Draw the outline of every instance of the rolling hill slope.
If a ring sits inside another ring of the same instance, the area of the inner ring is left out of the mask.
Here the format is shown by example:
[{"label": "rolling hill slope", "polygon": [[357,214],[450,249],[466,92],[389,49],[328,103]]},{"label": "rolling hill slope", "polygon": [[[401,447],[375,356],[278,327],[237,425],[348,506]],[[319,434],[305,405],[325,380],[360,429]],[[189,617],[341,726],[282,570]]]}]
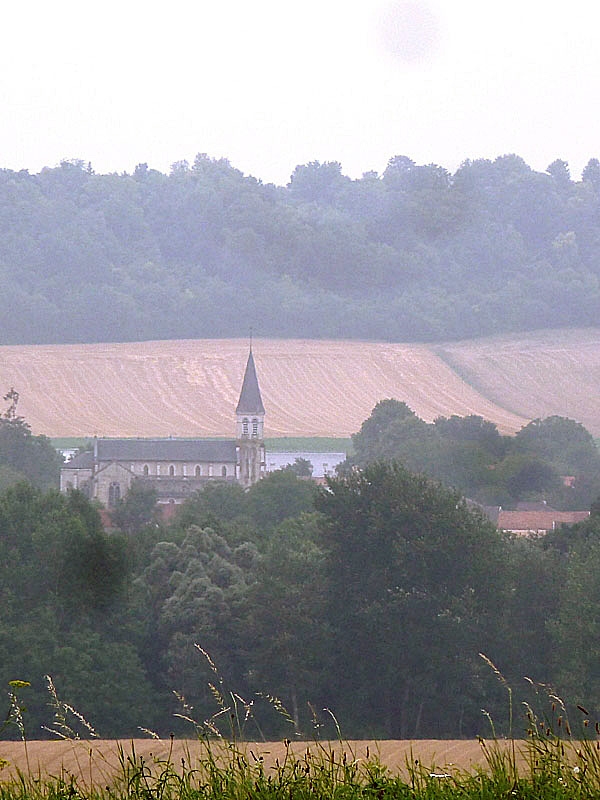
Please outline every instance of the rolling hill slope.
[{"label": "rolling hill slope", "polygon": [[[514,432],[533,417],[559,413],[582,421],[596,435],[600,435],[600,409],[597,401],[600,384],[600,330],[590,330],[540,333],[527,338],[507,337],[437,346],[307,340],[258,340],[253,347],[266,411],[266,436],[347,436],[358,429],[377,401],[392,396],[404,401],[428,422],[440,415],[476,413],[496,423],[502,432]],[[234,414],[248,349],[246,340],[188,340],[117,344],[0,346],[0,392],[13,387],[21,394],[19,410],[35,431],[53,436],[232,436]]]},{"label": "rolling hill slope", "polygon": [[450,344],[435,348],[435,352],[465,380],[492,402],[527,419],[542,418],[556,414],[569,417],[582,423],[596,437],[600,436],[600,328],[551,330],[512,336],[493,337]]}]

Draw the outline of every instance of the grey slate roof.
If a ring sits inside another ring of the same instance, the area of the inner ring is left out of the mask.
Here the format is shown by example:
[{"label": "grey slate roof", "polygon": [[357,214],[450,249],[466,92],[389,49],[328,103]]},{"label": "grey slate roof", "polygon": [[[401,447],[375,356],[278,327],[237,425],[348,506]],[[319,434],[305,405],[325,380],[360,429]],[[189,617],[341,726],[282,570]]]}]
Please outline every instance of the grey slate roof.
[{"label": "grey slate roof", "polygon": [[97,439],[98,462],[115,461],[136,461],[203,462],[237,463],[236,440],[150,439]]},{"label": "grey slate roof", "polygon": [[78,454],[64,464],[62,465],[62,469],[92,469],[93,465],[93,453],[89,451],[85,451]]},{"label": "grey slate roof", "polygon": [[238,405],[236,409],[236,414],[265,414],[265,410],[263,405],[254,362],[252,350],[250,350],[246,367]]}]

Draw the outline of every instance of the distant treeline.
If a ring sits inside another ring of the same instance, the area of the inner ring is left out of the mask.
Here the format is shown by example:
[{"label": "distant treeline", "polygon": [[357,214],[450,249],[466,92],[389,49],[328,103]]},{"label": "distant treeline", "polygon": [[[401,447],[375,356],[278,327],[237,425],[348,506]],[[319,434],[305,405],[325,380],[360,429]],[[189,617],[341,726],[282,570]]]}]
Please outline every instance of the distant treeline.
[{"label": "distant treeline", "polygon": [[298,165],[285,188],[264,184],[232,167],[229,162],[198,155],[193,165],[177,162],[167,176],[140,163],[133,174],[98,175],[81,161],[67,161],[36,174],[0,170],[0,307],[3,343],[85,342],[166,338],[246,336],[252,324],[264,336],[338,337],[395,340],[435,340],[560,326],[597,324],[600,307],[600,161],[591,159],[578,182],[571,180],[567,163],[558,159],[543,173],[535,172],[517,155],[465,162],[453,175],[438,165],[419,166],[403,155],[391,158],[383,176],[372,172],[355,181],[343,175],[339,162]]}]

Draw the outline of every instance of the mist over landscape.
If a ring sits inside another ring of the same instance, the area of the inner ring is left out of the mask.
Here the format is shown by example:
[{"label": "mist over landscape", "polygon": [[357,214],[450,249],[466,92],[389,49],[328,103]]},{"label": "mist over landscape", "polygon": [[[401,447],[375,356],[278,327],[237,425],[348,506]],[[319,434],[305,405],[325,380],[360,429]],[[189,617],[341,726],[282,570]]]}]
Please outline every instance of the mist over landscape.
[{"label": "mist over landscape", "polygon": [[[474,737],[486,730],[481,706],[491,708],[503,731],[511,729],[502,691],[477,654],[484,651],[529,698],[522,676],[557,685],[575,702],[600,709],[600,691],[586,637],[597,628],[595,605],[587,600],[597,585],[600,478],[598,390],[600,383],[600,162],[592,157],[578,180],[560,158],[539,173],[516,154],[466,161],[455,171],[393,155],[384,171],[350,179],[336,160],[298,165],[285,186],[263,183],[224,160],[199,154],[192,164],[176,162],[167,175],[141,162],[132,173],[96,174],[92,164],[72,159],[38,172],[0,170],[0,363],[6,408],[0,417],[0,593],[0,683],[23,675],[35,736],[49,735],[44,674],[51,675],[66,702],[85,713],[105,736],[130,736],[137,726],[186,736],[181,710],[189,698],[209,731],[215,696],[208,687],[211,676],[256,702],[274,692],[287,704],[286,719],[263,707],[261,729],[274,737],[311,730],[311,703],[338,711],[353,737]],[[115,498],[114,487],[135,465],[115,464],[107,508],[92,493],[96,465],[88,484],[56,492],[62,461],[47,436],[76,436],[81,459],[96,459],[90,437],[230,436],[251,335],[266,414],[265,436],[297,438],[297,447],[352,439],[352,451],[322,488],[313,483],[307,455],[246,487],[210,476],[201,491],[189,491],[189,473],[177,479],[174,464],[157,465],[154,484],[135,479]],[[187,497],[163,517],[156,493],[169,474],[187,486]],[[503,509],[513,515],[509,534],[500,522]]]},{"label": "mist over landscape", "polygon": [[153,339],[248,337],[250,330],[263,337],[361,339],[388,341],[437,341],[558,327],[596,326],[600,307],[600,162],[591,157],[579,181],[571,177],[567,163],[557,158],[544,173],[533,170],[516,154],[464,162],[453,174],[437,164],[419,165],[406,156],[393,156],[382,175],[370,171],[357,180],[345,176],[339,162],[312,162],[297,166],[286,186],[267,185],[235,168],[228,161],[199,154],[192,164],[176,162],[168,175],[140,163],[132,174],[95,174],[92,164],[72,160],[34,174],[0,170],[0,305],[3,344],[135,341]]},{"label": "mist over landscape", "polygon": [[154,4],[106,0],[102,5],[56,0],[51,4],[5,3],[0,71],[0,800],[459,800],[595,800],[600,797],[600,278],[600,7],[583,0],[551,4],[462,0],[324,0]]}]

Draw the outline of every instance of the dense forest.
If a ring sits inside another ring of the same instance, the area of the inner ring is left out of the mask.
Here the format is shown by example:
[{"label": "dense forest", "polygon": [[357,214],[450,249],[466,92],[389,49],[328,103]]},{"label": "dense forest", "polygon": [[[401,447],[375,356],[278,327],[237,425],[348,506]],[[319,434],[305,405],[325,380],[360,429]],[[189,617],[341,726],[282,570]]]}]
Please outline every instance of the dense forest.
[{"label": "dense forest", "polygon": [[[28,681],[31,685],[19,690],[28,738],[46,738],[55,710],[43,676],[50,675],[59,698],[82,714],[101,737],[136,736],[141,728],[166,736],[209,732],[211,724],[227,734],[231,716],[220,707],[237,703],[236,725],[250,715],[241,732],[247,737],[336,736],[327,707],[349,737],[469,737],[490,732],[482,707],[492,714],[499,731],[506,730],[506,691],[479,653],[491,658],[514,688],[516,699],[535,702],[535,694],[524,678],[550,685],[572,703],[582,703],[592,715],[600,712],[600,688],[594,642],[598,637],[597,598],[600,593],[600,515],[542,540],[510,539],[465,505],[458,494],[396,465],[377,462],[363,471],[332,480],[326,492],[288,472],[274,473],[246,493],[233,484],[216,484],[189,503],[169,526],[140,514],[144,498],[131,498],[134,509],[123,509],[128,530],[104,532],[96,509],[76,491],[66,496],[20,483],[0,493],[0,648],[0,682],[8,691],[10,680]],[[85,737],[89,732],[69,713],[67,723]],[[16,727],[3,735],[19,737]]]},{"label": "dense forest", "polygon": [[167,176],[140,163],[133,174],[97,174],[81,161],[67,161],[36,174],[0,170],[0,311],[3,320],[2,343],[51,343],[233,336],[247,336],[250,322],[260,320],[260,336],[402,340],[436,340],[551,327],[596,325],[600,309],[600,161],[591,158],[579,182],[571,179],[567,163],[557,160],[543,173],[535,172],[517,155],[465,162],[454,174],[437,165],[418,165],[406,156],[393,156],[383,174],[367,173],[355,181],[344,175],[338,162],[298,165],[286,187],[264,184],[222,161],[199,154],[193,164],[177,162]]},{"label": "dense forest", "polygon": [[[599,637],[597,603],[600,592],[600,492],[598,453],[588,432],[578,423],[555,417],[530,423],[515,437],[500,437],[495,426],[476,417],[440,419],[428,426],[399,401],[381,401],[354,437],[355,460],[324,488],[298,476],[303,463],[271,474],[248,490],[216,480],[181,506],[168,524],[156,511],[154,490],[135,485],[112,513],[113,530],[105,531],[97,508],[76,490],[65,495],[47,487],[58,469],[48,439],[33,436],[17,411],[14,391],[0,423],[0,469],[6,470],[0,498],[0,681],[13,698],[5,697],[10,719],[23,721],[30,739],[51,736],[49,729],[90,734],[71,706],[102,736],[136,736],[140,730],[181,736],[230,730],[249,738],[337,735],[331,711],[348,737],[469,737],[489,733],[488,711],[500,732],[508,730],[506,687],[480,653],[490,659],[514,688],[516,699],[534,703],[552,687],[571,704],[583,704],[591,715],[600,715],[600,690],[594,641]],[[588,520],[534,540],[504,535],[453,487],[460,486],[513,500],[549,497],[576,505],[585,496],[594,498]],[[568,470],[577,480],[565,488],[557,477]],[[18,724],[2,734],[20,736]]]}]

